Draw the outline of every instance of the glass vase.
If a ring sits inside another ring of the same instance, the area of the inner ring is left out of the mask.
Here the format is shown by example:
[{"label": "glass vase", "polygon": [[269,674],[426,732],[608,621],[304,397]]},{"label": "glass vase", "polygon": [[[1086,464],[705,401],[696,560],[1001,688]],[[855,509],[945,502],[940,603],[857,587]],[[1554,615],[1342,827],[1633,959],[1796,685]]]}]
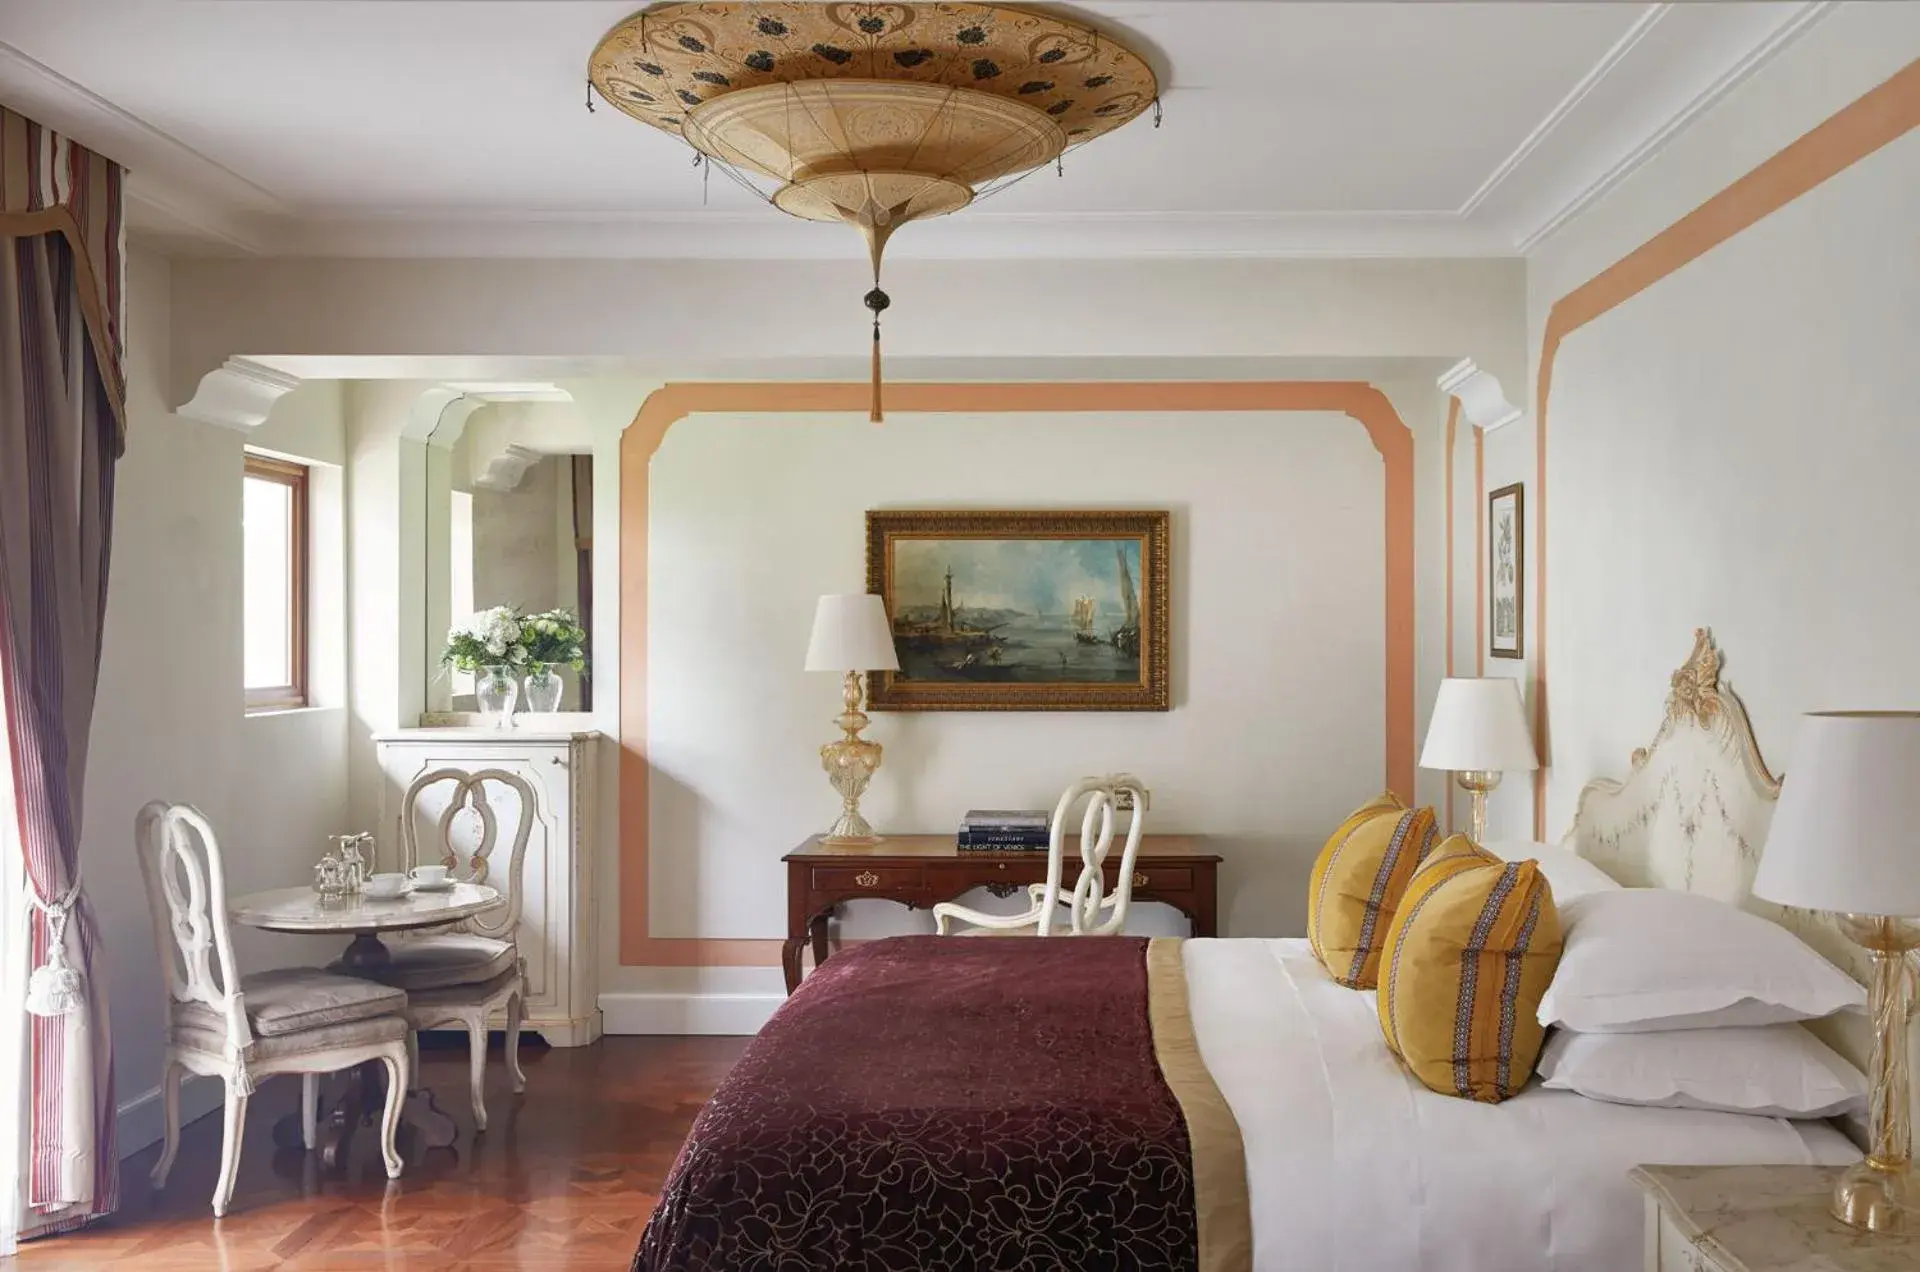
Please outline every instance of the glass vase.
[{"label": "glass vase", "polygon": [[511,727],[512,716],[518,693],[518,682],[512,667],[505,665],[492,665],[479,668],[475,674],[475,695],[481,715],[494,727],[504,729]]},{"label": "glass vase", "polygon": [[526,709],[533,713],[550,713],[559,711],[564,691],[564,682],[551,665],[535,663],[525,679]]}]

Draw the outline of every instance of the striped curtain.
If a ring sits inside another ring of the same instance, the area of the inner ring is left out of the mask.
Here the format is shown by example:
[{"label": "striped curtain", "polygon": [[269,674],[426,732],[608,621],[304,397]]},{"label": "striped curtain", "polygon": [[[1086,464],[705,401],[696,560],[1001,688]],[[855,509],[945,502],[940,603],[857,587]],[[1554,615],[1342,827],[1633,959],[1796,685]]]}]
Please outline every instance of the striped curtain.
[{"label": "striped curtain", "polygon": [[[5,1225],[29,1236],[73,1228],[114,1209],[118,1186],[111,1052],[98,928],[81,884],[81,809],[105,608],[114,466],[124,443],[122,169],[19,115],[0,107],[0,703],[4,708],[14,812],[30,898],[26,944],[35,968],[46,962],[56,933],[85,988],[74,1010],[26,1019],[24,1162],[20,1163],[26,1212]],[[24,997],[0,1003],[0,1012],[24,1013]]]}]

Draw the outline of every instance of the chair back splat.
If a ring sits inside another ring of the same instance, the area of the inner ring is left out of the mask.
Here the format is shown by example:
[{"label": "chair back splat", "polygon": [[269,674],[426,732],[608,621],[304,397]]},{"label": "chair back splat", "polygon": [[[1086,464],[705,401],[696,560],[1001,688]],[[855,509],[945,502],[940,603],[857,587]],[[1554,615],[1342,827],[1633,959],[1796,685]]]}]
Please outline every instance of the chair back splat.
[{"label": "chair back splat", "polygon": [[[1047,880],[1028,889],[1032,904],[1028,911],[1013,915],[990,915],[947,901],[932,907],[938,933],[947,935],[951,921],[958,919],[981,933],[1020,935],[1110,935],[1123,931],[1129,910],[1134,874],[1150,797],[1139,779],[1129,774],[1082,778],[1065,789],[1050,819]],[[1079,822],[1079,871],[1071,892],[1063,890],[1068,829],[1072,813],[1084,798],[1086,805]],[[1113,888],[1107,888],[1106,873],[1115,835],[1116,814],[1131,808]],[[1064,928],[1059,910],[1067,906]]]},{"label": "chair back splat", "polygon": [[222,855],[213,830],[203,814],[191,805],[153,801],[142,808],[136,818],[136,837],[165,989],[172,1002],[205,1004],[224,1018],[233,1047],[244,1048],[253,1041],[241,989],[241,975],[233,953]]},{"label": "chair back splat", "polygon": [[[540,812],[532,784],[522,776],[501,768],[468,771],[444,766],[423,772],[410,783],[401,803],[402,869],[409,871],[422,864],[443,864],[454,878],[500,889],[506,905],[465,921],[459,929],[501,940],[514,941],[522,911],[522,876],[527,845]],[[445,808],[434,821],[433,855],[423,857],[419,840],[421,799],[427,792],[446,783],[452,786]],[[499,814],[487,794],[490,783],[508,789],[517,800],[518,810],[502,874],[496,850],[502,839]],[[463,854],[455,842],[455,826],[462,813],[470,811],[478,821],[479,835],[470,852]]]}]

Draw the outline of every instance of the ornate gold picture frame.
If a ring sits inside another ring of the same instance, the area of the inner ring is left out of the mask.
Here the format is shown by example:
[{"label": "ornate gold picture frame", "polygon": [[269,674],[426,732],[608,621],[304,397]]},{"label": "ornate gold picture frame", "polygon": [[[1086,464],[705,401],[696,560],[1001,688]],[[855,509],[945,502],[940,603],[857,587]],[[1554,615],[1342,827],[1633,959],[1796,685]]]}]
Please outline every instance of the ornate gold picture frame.
[{"label": "ornate gold picture frame", "polygon": [[979,511],[889,510],[868,512],[868,590],[884,598],[902,670],[870,673],[869,704],[876,710],[1163,711],[1170,709],[1169,512],[1161,511]]}]

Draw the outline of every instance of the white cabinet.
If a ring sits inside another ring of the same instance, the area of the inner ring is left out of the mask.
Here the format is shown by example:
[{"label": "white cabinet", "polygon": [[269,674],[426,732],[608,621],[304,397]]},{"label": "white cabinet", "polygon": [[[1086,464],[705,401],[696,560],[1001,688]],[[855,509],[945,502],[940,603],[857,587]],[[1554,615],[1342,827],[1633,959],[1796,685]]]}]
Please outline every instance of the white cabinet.
[{"label": "white cabinet", "polygon": [[[383,778],[379,843],[381,863],[398,862],[400,846],[400,807],[405,790],[418,774],[441,766],[467,770],[499,768],[523,777],[532,786],[538,805],[524,863],[522,915],[518,939],[527,967],[526,1029],[541,1033],[553,1046],[584,1046],[602,1035],[598,998],[593,839],[598,732],[442,728],[420,728],[374,735]],[[445,804],[434,805],[431,791],[421,801],[421,843],[432,842],[432,824]]]}]

